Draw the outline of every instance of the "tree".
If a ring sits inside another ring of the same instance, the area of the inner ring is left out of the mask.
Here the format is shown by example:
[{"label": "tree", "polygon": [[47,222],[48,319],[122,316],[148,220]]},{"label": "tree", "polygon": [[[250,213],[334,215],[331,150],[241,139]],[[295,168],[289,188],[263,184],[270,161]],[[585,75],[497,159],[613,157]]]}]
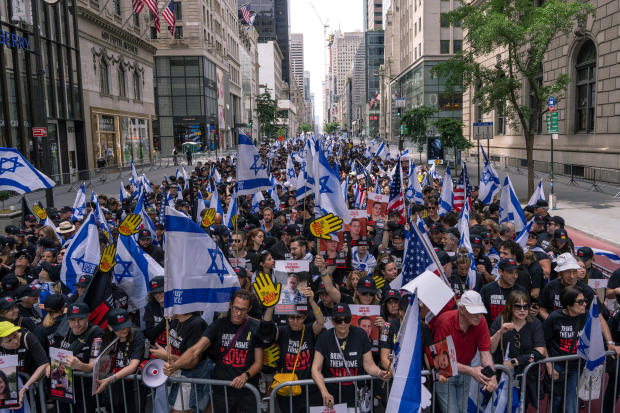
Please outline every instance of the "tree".
[{"label": "tree", "polygon": [[273,138],[277,125],[276,126],[277,118],[277,103],[271,96],[270,89],[266,87],[264,92],[256,96],[256,104],[257,106],[256,111],[259,123],[259,127],[260,135],[269,138]]},{"label": "tree", "polygon": [[[470,141],[465,138],[463,134],[463,123],[459,119],[449,118],[441,118],[433,123],[436,127],[444,148],[454,148],[455,163],[457,158],[457,151],[459,151],[473,147]],[[458,166],[455,164],[454,168],[456,172]]]},{"label": "tree", "polygon": [[285,127],[281,127],[276,131],[275,135],[278,137],[282,136],[283,137],[287,136],[287,132]]},{"label": "tree", "polygon": [[302,133],[307,133],[311,131],[312,130],[312,126],[308,123],[301,123],[299,126],[299,132]]},{"label": "tree", "polygon": [[[436,109],[423,105],[405,112],[401,120],[401,125],[405,125],[406,129],[406,136],[409,136],[414,142],[423,143],[426,141],[427,131],[429,123],[428,121],[437,111]],[[399,143],[399,150],[403,150],[403,140],[401,136]]]},{"label": "tree", "polygon": [[334,121],[335,122],[331,122],[325,123],[323,129],[326,134],[332,134],[338,130],[339,128],[339,123]]},{"label": "tree", "polygon": [[[487,0],[462,5],[446,15],[451,23],[462,22],[465,47],[463,52],[433,67],[433,74],[446,79],[447,90],[473,88],[473,101],[480,106],[481,113],[488,113],[498,108],[502,111],[510,126],[522,133],[525,140],[528,170],[528,194],[532,194],[534,190],[534,171],[533,152],[538,116],[546,112],[545,108],[548,97],[554,94],[556,101],[563,98],[570,81],[568,74],[561,74],[552,81],[545,83],[539,81],[544,61],[553,39],[560,35],[566,35],[577,26],[582,27],[588,16],[595,10],[589,4],[574,0],[546,0],[540,7],[533,0]],[[520,89],[525,89],[527,94],[522,94]],[[522,102],[521,95],[527,96]]]}]

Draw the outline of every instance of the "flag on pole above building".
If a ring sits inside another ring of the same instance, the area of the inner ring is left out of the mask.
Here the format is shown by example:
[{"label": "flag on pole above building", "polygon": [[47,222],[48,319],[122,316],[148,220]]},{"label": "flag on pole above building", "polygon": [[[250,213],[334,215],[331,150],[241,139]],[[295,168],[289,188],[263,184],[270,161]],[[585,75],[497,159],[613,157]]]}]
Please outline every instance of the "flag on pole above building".
[{"label": "flag on pole above building", "polygon": [[173,35],[174,37],[175,27],[175,17],[174,4],[174,0],[170,0],[170,1],[167,7],[162,11],[162,15],[169,26],[169,31],[172,37]]}]

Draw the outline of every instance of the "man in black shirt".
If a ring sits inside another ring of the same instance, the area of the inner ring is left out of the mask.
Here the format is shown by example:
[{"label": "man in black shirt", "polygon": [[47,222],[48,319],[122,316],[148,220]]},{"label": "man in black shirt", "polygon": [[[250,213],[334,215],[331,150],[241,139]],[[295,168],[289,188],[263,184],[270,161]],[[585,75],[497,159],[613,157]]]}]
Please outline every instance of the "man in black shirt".
[{"label": "man in black shirt", "polygon": [[16,292],[16,297],[20,301],[18,305],[19,311],[19,317],[29,318],[37,326],[42,320],[42,316],[41,311],[38,305],[40,290],[36,285],[30,284],[19,287]]},{"label": "man in black shirt", "polygon": [[495,318],[503,312],[507,297],[514,290],[520,290],[528,294],[522,286],[515,284],[518,276],[517,270],[518,266],[517,262],[513,259],[509,258],[505,258],[500,260],[498,265],[499,279],[483,286],[480,292],[483,302],[487,310],[485,315],[487,322],[490,327]]},{"label": "man in black shirt", "polygon": [[584,264],[586,271],[586,277],[589,279],[601,279],[605,278],[604,274],[597,268],[592,265],[594,256],[594,253],[592,249],[588,247],[582,247],[577,250],[576,257],[579,260]]},{"label": "man in black shirt", "polygon": [[138,241],[141,248],[148,254],[157,262],[162,266],[164,265],[164,253],[163,249],[159,247],[152,244],[152,236],[150,230],[144,229],[139,232]]}]

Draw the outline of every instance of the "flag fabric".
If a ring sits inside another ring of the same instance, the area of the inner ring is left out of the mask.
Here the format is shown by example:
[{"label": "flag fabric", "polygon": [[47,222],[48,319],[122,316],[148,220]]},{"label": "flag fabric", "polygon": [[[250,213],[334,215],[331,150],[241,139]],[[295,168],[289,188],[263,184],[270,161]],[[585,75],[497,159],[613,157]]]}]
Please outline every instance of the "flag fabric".
[{"label": "flag fabric", "polygon": [[133,11],[138,15],[140,14],[144,7],[144,1],[142,0],[134,0],[132,6]]},{"label": "flag fabric", "polygon": [[416,291],[411,298],[394,345],[394,362],[393,366],[394,378],[389,395],[386,411],[397,413],[419,412],[422,401],[422,379],[421,375],[422,341],[419,310],[419,302]]},{"label": "flag fabric", "polygon": [[385,142],[381,142],[381,143],[377,149],[375,156],[385,160],[387,157],[389,153],[389,151],[386,146]]},{"label": "flag fabric", "polygon": [[323,214],[332,213],[342,219],[345,224],[349,224],[352,219],[347,205],[342,194],[340,182],[321,148],[318,149],[318,164],[316,185],[319,195],[316,199],[316,207],[319,207]]},{"label": "flag fabric", "polygon": [[98,270],[95,273],[92,280],[84,294],[83,302],[89,306],[90,312],[88,319],[90,323],[98,325],[104,330],[107,326],[107,315],[110,309],[114,308],[114,301],[111,282],[112,280],[112,274]]},{"label": "flag fabric", "polygon": [[236,274],[215,241],[210,237],[193,221],[174,209],[167,207],[165,222],[167,241],[165,245],[164,286],[164,313],[167,318],[175,314],[185,314],[196,311],[220,312],[228,310],[231,296],[239,287],[239,282]]},{"label": "flag fabric", "polygon": [[271,188],[267,192],[274,201],[275,206],[273,210],[278,211],[280,210],[280,203],[281,203],[278,195],[276,185],[277,181],[273,175],[271,175],[270,178]]},{"label": "flag fabric", "polygon": [[468,252],[470,259],[470,266],[467,277],[467,286],[470,290],[475,288],[477,275],[476,270],[476,261],[473,253],[473,249],[471,245],[469,227],[470,229],[470,203],[468,198],[464,204],[463,209],[461,212],[458,223],[458,229],[461,235],[458,246],[459,248],[464,247]]},{"label": "flag fabric", "polygon": [[209,208],[211,208],[215,209],[216,213],[219,213],[223,218],[224,214],[224,213],[222,205],[219,198],[219,194],[217,190],[213,190],[209,204]]},{"label": "flag fabric", "polygon": [[126,190],[124,186],[123,181],[121,181],[120,184],[120,194],[119,199],[122,204],[122,201],[130,197],[130,195]]},{"label": "flag fabric", "polygon": [[[595,255],[605,257],[615,264],[620,264],[620,256],[610,251],[596,248],[591,248],[594,254]],[[578,250],[583,247],[575,246],[575,251],[579,251]]]},{"label": "flag fabric", "polygon": [[286,171],[286,177],[287,181],[291,184],[296,184],[297,176],[294,166],[293,158],[290,154],[287,160]]},{"label": "flag fabric", "polygon": [[158,4],[157,0],[143,0],[151,12],[154,18],[157,23],[158,26],[159,24],[159,15]]},{"label": "flag fabric", "polygon": [[227,226],[228,228],[233,229],[235,224],[238,213],[237,199],[237,195],[236,191],[233,191],[226,215],[224,218],[223,224]]},{"label": "flag fabric", "polygon": [[214,164],[212,168],[212,170],[213,174],[212,174],[215,184],[217,185],[222,183],[222,178]]},{"label": "flag fabric", "polygon": [[31,192],[35,190],[44,188],[48,189],[55,186],[55,182],[31,165],[25,157],[16,148],[6,148],[0,147],[0,190],[14,191],[20,194]]},{"label": "flag fabric", "polygon": [[585,362],[585,370],[591,373],[605,361],[605,350],[599,315],[598,303],[596,295],[595,295],[591,304],[589,313],[584,328],[579,335],[577,353]]},{"label": "flag fabric", "polygon": [[[508,404],[509,392],[512,391],[512,409],[510,409],[510,413],[515,413],[519,406],[519,394],[518,390],[515,386],[511,389],[508,387],[510,386],[507,374],[502,372],[497,388],[486,405],[483,413],[509,413]],[[509,360],[510,343],[508,343],[506,348],[504,361]],[[471,382],[476,382],[472,378]]]},{"label": "flag fabric", "polygon": [[480,177],[478,199],[484,204],[492,203],[494,197],[501,189],[499,176],[490,162],[489,162],[481,144],[479,149],[481,150],[485,161],[485,165],[482,173]]},{"label": "flag fabric", "polygon": [[508,222],[514,222],[515,230],[520,232],[526,225],[526,219],[522,208],[519,202],[509,176],[506,176],[502,187],[499,208],[499,223]]},{"label": "flag fabric", "polygon": [[95,219],[101,231],[105,233],[109,240],[113,239],[112,238],[105,216],[99,202],[98,197],[93,191],[91,194],[91,203],[94,204],[94,213]]},{"label": "flag fabric", "polygon": [[143,251],[131,236],[120,235],[117,244],[117,248],[115,260],[116,264],[113,271],[115,282],[128,295],[129,301],[128,311],[140,310],[146,306],[146,298],[149,288],[149,281],[156,276],[164,276],[164,268],[154,260],[150,255]]},{"label": "flag fabric", "polygon": [[[156,230],[155,226],[153,222],[148,215],[145,208],[144,203],[145,196],[143,190],[139,196],[136,206],[133,213],[139,215],[142,219],[140,226],[140,229],[146,229],[150,231],[153,245],[159,246],[159,244],[156,235]],[[138,238],[138,234],[134,234],[134,239],[137,243]]]},{"label": "flag fabric", "polygon": [[259,207],[260,202],[265,200],[263,199],[265,199],[262,193],[263,192],[256,192],[252,197],[251,203],[251,207],[252,213],[257,214],[260,212]]},{"label": "flag fabric", "polygon": [[243,19],[246,23],[250,24],[251,14],[250,4],[249,3],[241,7],[240,11],[241,11]]},{"label": "flag fabric", "polygon": [[408,181],[408,185],[407,189],[405,193],[406,198],[412,203],[418,204],[422,204],[424,203],[422,191],[419,180],[418,181],[417,177],[415,165],[412,160],[410,163],[410,171]]},{"label": "flag fabric", "polygon": [[388,214],[393,210],[397,211],[400,217],[399,222],[400,226],[405,224],[405,217],[404,198],[402,188],[401,173],[401,169],[400,158],[394,167],[394,171],[391,178],[389,198],[387,209]]},{"label": "flag fabric", "polygon": [[543,180],[541,179],[538,184],[536,190],[535,190],[527,204],[527,206],[532,206],[536,204],[538,200],[545,200],[545,197],[543,184]]},{"label": "flag fabric", "polygon": [[341,181],[341,186],[343,197],[348,206],[348,174],[342,182]]},{"label": "flag fabric", "polygon": [[523,250],[526,251],[526,244],[529,238],[530,230],[531,232],[531,227],[534,221],[533,217],[528,223],[521,231],[515,239],[515,242],[520,245]]},{"label": "flag fabric", "polygon": [[139,176],[136,170],[133,159],[133,157],[130,162],[131,170],[131,174],[130,183],[131,183],[135,186],[137,186],[139,181]]},{"label": "flag fabric", "polygon": [[174,4],[174,0],[171,0],[166,8],[162,11],[162,15],[164,18],[164,20],[168,23],[171,36],[173,36],[175,31],[175,21]]},{"label": "flag fabric", "polygon": [[201,218],[201,214],[203,210],[207,208],[206,204],[203,198],[202,192],[199,190],[197,194],[197,204],[195,222],[200,223],[202,219]]},{"label": "flag fabric", "polygon": [[459,212],[462,210],[465,199],[471,198],[471,188],[467,172],[466,162],[463,162],[462,167],[461,173],[458,181],[454,189],[454,209]]},{"label": "flag fabric", "polygon": [[315,176],[314,172],[312,150],[313,146],[311,143],[312,139],[308,139],[304,147],[304,152],[302,160],[300,164],[300,172],[297,179],[296,190],[296,199],[300,200],[313,193],[315,184]]},{"label": "flag fabric", "polygon": [[237,195],[248,195],[263,190],[268,190],[271,186],[268,176],[266,166],[261,158],[256,147],[248,136],[240,133],[239,138],[238,151],[239,155],[237,169],[237,178],[236,187]]},{"label": "flag fabric", "polygon": [[85,185],[83,182],[79,189],[77,190],[76,195],[72,209],[72,220],[81,220],[84,218],[86,211],[86,202]]},{"label": "flag fabric", "polygon": [[452,211],[454,202],[453,199],[454,193],[452,180],[449,166],[447,166],[445,174],[441,193],[439,201],[439,215],[442,216]]},{"label": "flag fabric", "polygon": [[67,287],[75,291],[74,285],[77,279],[82,275],[93,275],[98,266],[100,259],[100,249],[98,227],[95,218],[94,211],[92,211],[85,220],[75,235],[63,258],[60,279]]},{"label": "flag fabric", "polygon": [[165,207],[167,203],[162,200],[168,200],[168,199],[164,185],[161,185],[162,201],[160,204],[160,208],[158,212],[158,216],[157,219],[159,223],[163,223],[164,222],[165,214]]}]

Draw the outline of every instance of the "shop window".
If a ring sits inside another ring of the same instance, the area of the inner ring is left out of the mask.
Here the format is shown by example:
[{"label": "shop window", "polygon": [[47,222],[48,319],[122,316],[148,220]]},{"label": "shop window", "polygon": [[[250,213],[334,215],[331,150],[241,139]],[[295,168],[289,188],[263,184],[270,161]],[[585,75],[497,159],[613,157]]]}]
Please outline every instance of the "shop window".
[{"label": "shop window", "polygon": [[596,49],[592,41],[588,39],[581,47],[577,56],[575,70],[576,68],[576,131],[588,133],[594,131],[595,117],[596,75]]},{"label": "shop window", "polygon": [[134,72],[133,79],[134,99],[134,100],[138,101],[142,101],[141,92],[140,75],[136,72]]},{"label": "shop window", "polygon": [[100,91],[102,94],[109,95],[110,91],[109,86],[109,68],[105,58],[102,58],[100,64]]},{"label": "shop window", "polygon": [[125,98],[127,97],[126,78],[126,72],[124,68],[123,69],[122,64],[120,65],[118,72],[119,92],[119,96]]}]

